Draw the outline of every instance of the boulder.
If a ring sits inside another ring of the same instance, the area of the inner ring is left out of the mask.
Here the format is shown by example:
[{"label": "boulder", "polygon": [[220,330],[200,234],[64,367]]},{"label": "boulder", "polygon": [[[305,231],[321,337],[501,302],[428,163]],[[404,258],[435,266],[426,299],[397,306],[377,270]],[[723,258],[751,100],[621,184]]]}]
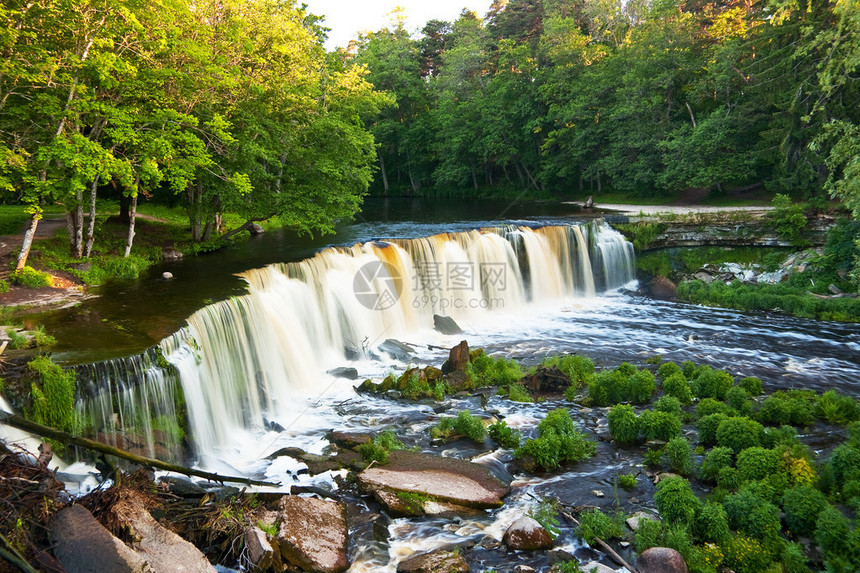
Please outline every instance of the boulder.
[{"label": "boulder", "polygon": [[254,223],[248,227],[248,229],[249,233],[253,236],[260,235],[264,233],[264,229],[261,225],[257,223]]},{"label": "boulder", "polygon": [[538,522],[532,518],[527,516],[522,516],[516,520],[509,526],[504,535],[502,541],[509,549],[529,551],[544,549],[550,549],[553,545],[553,539],[547,530]]},{"label": "boulder", "polygon": [[135,538],[139,540],[135,545],[137,554],[146,560],[154,573],[215,573],[215,569],[199,549],[173,532],[158,523],[140,502],[133,498],[120,501],[112,507],[111,511],[120,523],[124,524]]},{"label": "boulder", "polygon": [[163,261],[167,262],[178,261],[183,259],[183,253],[175,248],[169,247],[164,247],[162,251],[162,257]]},{"label": "boulder", "polygon": [[337,378],[342,378],[352,380],[358,379],[358,373],[357,369],[350,367],[340,367],[327,371],[327,373]]},{"label": "boulder", "polygon": [[[374,466],[364,470],[358,475],[358,486],[363,493],[372,495],[391,510],[409,515],[455,513],[466,508],[481,510],[502,507],[502,499],[510,490],[509,485],[498,478],[486,467],[463,460],[401,450],[392,452],[388,464],[383,467]],[[404,511],[403,502],[408,506]]]},{"label": "boulder", "polygon": [[258,527],[249,527],[245,532],[244,536],[245,546],[247,550],[247,555],[251,565],[251,570],[257,572],[266,571],[273,566],[275,552],[267,537],[266,533]]},{"label": "boulder", "polygon": [[344,571],[349,567],[347,548],[348,534],[345,506],[339,502],[333,502],[307,497],[283,496],[279,503],[281,523],[277,540],[280,551],[285,561],[308,572],[317,573],[332,573]]},{"label": "boulder", "polygon": [[693,275],[693,278],[702,282],[706,284],[711,284],[715,280],[713,276],[707,272],[703,271],[699,271]]},{"label": "boulder", "polygon": [[629,528],[633,531],[638,531],[640,524],[643,520],[659,521],[659,518],[653,514],[646,512],[640,511],[635,513],[630,517],[626,519],[626,523]]},{"label": "boulder", "polygon": [[457,552],[441,549],[411,556],[399,563],[397,569],[397,573],[468,573],[471,571],[470,567],[463,557]]},{"label": "boulder", "polygon": [[50,523],[48,535],[53,547],[53,554],[68,573],[98,573],[104,571],[110,571],[116,573],[142,573],[151,571],[144,559],[115,537],[93,517],[89,511],[80,505],[74,505],[60,511]]},{"label": "boulder", "polygon": [[434,314],[433,318],[435,330],[445,335],[453,335],[462,333],[463,331],[451,317],[438,315]]},{"label": "boulder", "polygon": [[372,441],[372,436],[368,433],[356,433],[341,431],[331,431],[325,437],[332,443],[337,445],[338,447],[351,449],[369,442]]},{"label": "boulder", "polygon": [[165,280],[171,280],[175,277],[174,276],[172,273],[168,272],[164,272],[162,275],[162,279]]},{"label": "boulder", "polygon": [[530,392],[538,394],[555,393],[562,393],[571,383],[571,379],[556,366],[549,367],[551,368],[539,367],[535,373],[524,377],[521,382]]},{"label": "boulder", "polygon": [[646,550],[639,555],[636,566],[640,573],[688,573],[688,569],[684,560],[680,553],[674,549],[662,547],[653,547]]},{"label": "boulder", "polygon": [[580,566],[580,570],[585,572],[596,573],[617,573],[616,570],[610,567],[596,561],[592,561],[582,566]]},{"label": "boulder", "polygon": [[450,350],[449,357],[443,365],[442,370],[443,374],[449,374],[455,372],[462,371],[469,362],[470,360],[469,347],[467,341],[464,340]]},{"label": "boulder", "polygon": [[651,296],[660,299],[672,299],[676,297],[677,287],[671,280],[664,276],[658,276],[648,283],[647,284],[647,289]]},{"label": "boulder", "polygon": [[394,359],[404,362],[408,362],[411,358],[413,353],[413,349],[405,343],[392,339],[387,339],[377,347],[379,351],[389,354]]}]

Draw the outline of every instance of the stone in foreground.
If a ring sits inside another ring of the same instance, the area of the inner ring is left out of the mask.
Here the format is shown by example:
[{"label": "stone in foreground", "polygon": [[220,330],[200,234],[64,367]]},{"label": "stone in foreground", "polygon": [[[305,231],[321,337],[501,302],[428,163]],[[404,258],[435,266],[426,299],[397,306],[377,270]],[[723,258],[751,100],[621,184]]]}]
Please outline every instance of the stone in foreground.
[{"label": "stone in foreground", "polygon": [[662,547],[653,547],[641,553],[638,559],[636,566],[640,573],[688,573],[688,569],[684,560],[680,553],[674,549]]},{"label": "stone in foreground", "polygon": [[503,497],[509,493],[511,487],[492,474],[488,468],[463,460],[405,451],[396,451],[391,453],[389,464],[383,467],[370,467],[358,475],[358,484],[362,492],[372,494],[389,509],[399,513],[404,513],[395,500],[409,502],[415,511],[405,512],[411,516],[437,512],[432,509],[443,505],[448,511],[453,506],[482,510],[501,507]]},{"label": "stone in foreground", "polygon": [[398,564],[397,573],[467,573],[471,570],[468,564],[460,554],[447,550],[442,549],[430,552],[418,554],[410,557]]},{"label": "stone in foreground", "polygon": [[348,532],[345,507],[341,503],[326,501],[315,498],[285,496],[280,499],[279,508],[281,523],[277,541],[284,560],[308,572],[317,573],[336,573],[344,571],[350,566],[347,552]]},{"label": "stone in foreground", "polygon": [[503,542],[509,549],[516,550],[531,551],[543,549],[550,549],[553,545],[553,539],[547,530],[538,522],[532,518],[527,516],[522,516],[513,522],[506,531],[503,537]]},{"label": "stone in foreground", "polygon": [[49,536],[55,557],[69,573],[97,573],[103,571],[109,571],[117,573],[142,573],[150,571],[146,561],[113,535],[95,519],[89,511],[80,505],[74,505],[60,511],[51,523],[49,530]]}]

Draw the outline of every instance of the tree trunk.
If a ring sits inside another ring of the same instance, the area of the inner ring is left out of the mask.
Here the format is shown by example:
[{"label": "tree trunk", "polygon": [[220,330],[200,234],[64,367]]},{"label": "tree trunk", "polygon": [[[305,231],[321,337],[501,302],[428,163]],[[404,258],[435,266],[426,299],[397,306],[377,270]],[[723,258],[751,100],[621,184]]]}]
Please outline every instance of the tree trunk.
[{"label": "tree trunk", "polygon": [[473,182],[473,186],[476,191],[479,187],[477,179],[476,172],[474,166],[471,169],[471,173]]},{"label": "tree trunk", "polygon": [[41,219],[41,213],[34,213],[31,217],[23,239],[22,246],[16,264],[16,271],[23,269],[26,265],[28,257],[36,232],[39,220]]},{"label": "tree trunk", "polygon": [[129,216],[130,197],[123,195],[120,198],[120,211],[118,216],[120,223],[128,224],[129,222],[130,214]]},{"label": "tree trunk", "polygon": [[522,167],[528,178],[534,186],[536,190],[540,191],[541,187],[539,183],[535,180],[530,171],[524,162],[520,161]]},{"label": "tree trunk", "polygon": [[135,223],[138,195],[134,194],[131,199],[131,203],[129,211],[129,220],[127,241],[125,250],[124,257],[130,256],[131,251],[135,234]]},{"label": "tree trunk", "polygon": [[411,185],[413,192],[418,192],[420,189],[420,181],[419,181],[414,177],[412,169],[410,167],[409,172],[409,176]]},{"label": "tree trunk", "polygon": [[94,234],[96,219],[96,204],[97,190],[99,179],[99,175],[95,176],[91,189],[89,211],[89,220],[87,232],[86,243],[84,251],[84,257],[89,258],[91,254],[94,243]]},{"label": "tree trunk", "polygon": [[597,191],[599,194],[602,190],[602,178],[600,172],[598,172],[597,177]]},{"label": "tree trunk", "polygon": [[692,124],[692,127],[695,129],[697,126],[694,114],[689,102],[685,102],[687,108],[689,112]]},{"label": "tree trunk", "polygon": [[378,149],[377,153],[380,166],[380,170],[382,178],[384,191],[384,195],[388,196],[389,190],[389,183],[385,163],[381,153]]},{"label": "tree trunk", "polygon": [[75,198],[75,203],[74,208],[67,213],[67,228],[70,244],[70,255],[75,259],[80,259],[83,255],[83,228],[84,224],[83,215],[83,194],[82,190],[77,190]]}]

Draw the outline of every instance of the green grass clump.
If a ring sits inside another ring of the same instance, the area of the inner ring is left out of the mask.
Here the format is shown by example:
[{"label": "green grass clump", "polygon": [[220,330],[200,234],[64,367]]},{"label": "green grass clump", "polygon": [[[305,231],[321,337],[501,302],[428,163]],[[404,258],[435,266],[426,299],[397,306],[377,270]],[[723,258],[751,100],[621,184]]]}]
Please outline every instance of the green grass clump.
[{"label": "green grass clump", "polygon": [[724,468],[728,468],[732,467],[733,451],[727,447],[715,447],[706,454],[699,471],[700,478],[705,481],[716,483],[720,471]]},{"label": "green grass clump", "polygon": [[737,456],[736,465],[741,481],[749,481],[762,480],[780,471],[782,458],[777,451],[760,447],[749,447],[740,452]]},{"label": "green grass clump", "polygon": [[726,402],[732,409],[736,413],[742,415],[748,415],[752,413],[754,406],[751,396],[747,390],[739,386],[732,386],[726,394]]},{"label": "green grass clump", "polygon": [[672,476],[662,479],[657,485],[657,490],[654,499],[661,517],[670,524],[677,524],[692,525],[701,505],[700,500],[696,497],[691,488],[688,480],[677,476]]},{"label": "green grass clump", "polygon": [[0,293],[4,293],[9,292],[10,288],[9,284],[6,280],[0,279]]},{"label": "green grass clump", "polygon": [[553,538],[558,536],[560,532],[558,516],[558,509],[552,501],[546,500],[542,500],[535,506],[531,507],[528,511],[528,515],[542,525]]},{"label": "green grass clump", "polygon": [[681,404],[686,405],[692,403],[692,391],[686,377],[680,371],[663,378],[662,388],[665,395],[673,397],[679,400]]},{"label": "green grass clump", "polygon": [[806,390],[792,390],[790,391],[778,391],[767,397],[763,402],[757,416],[762,423],[773,425],[779,425],[808,426],[814,421],[813,413],[816,397],[814,392]]},{"label": "green grass clump", "polygon": [[623,513],[619,513],[612,517],[607,515],[597,508],[592,509],[594,510],[584,511],[579,515],[579,531],[584,540],[590,545],[595,543],[596,538],[600,538],[604,541],[623,537],[625,530]]},{"label": "green grass clump", "polygon": [[514,402],[525,403],[529,403],[534,402],[534,399],[525,387],[521,384],[516,383],[512,383],[507,386],[505,391],[503,391],[507,396],[508,399]]},{"label": "green grass clump", "polygon": [[762,393],[762,382],[759,378],[755,377],[743,377],[738,383],[738,385],[749,393],[752,397],[760,396]]},{"label": "green grass clump", "polygon": [[732,376],[723,370],[714,370],[708,366],[702,366],[698,370],[696,375],[692,382],[694,394],[699,398],[714,398],[718,400],[725,400],[727,392],[734,384],[734,380]]},{"label": "green grass clump", "polygon": [[13,272],[10,276],[13,282],[21,286],[28,288],[40,288],[52,286],[53,280],[50,274],[34,269],[30,266],[26,266],[21,269]]},{"label": "green grass clump", "polygon": [[40,424],[69,432],[75,431],[76,427],[75,401],[76,379],[74,372],[64,370],[45,356],[39,356],[27,364],[28,369],[38,380],[31,383],[32,403],[31,419]]},{"label": "green grass clump", "polygon": [[699,442],[705,446],[711,446],[717,444],[717,431],[721,423],[729,418],[725,413],[719,412],[701,417],[697,423],[699,434]]},{"label": "green grass clump", "polygon": [[521,431],[512,429],[508,426],[505,421],[501,420],[492,424],[487,428],[489,437],[498,443],[502,447],[506,449],[515,449],[519,447],[522,437]]},{"label": "green grass clump", "polygon": [[450,417],[442,418],[438,424],[431,429],[431,437],[434,439],[449,439],[462,436],[470,439],[476,442],[483,443],[486,435],[486,428],[481,418],[473,415],[467,410],[463,410],[458,413],[457,417]]},{"label": "green grass clump", "polygon": [[358,451],[366,462],[375,462],[382,465],[388,463],[389,457],[389,453],[392,451],[405,449],[405,445],[397,438],[393,430],[386,430],[376,435],[370,442],[362,444],[358,447]]},{"label": "green grass clump", "polygon": [[716,440],[719,445],[731,448],[736,454],[747,448],[761,445],[764,434],[764,428],[757,422],[748,418],[740,417],[724,419],[718,427],[716,433]]},{"label": "green grass clump", "polygon": [[665,454],[668,462],[673,471],[682,475],[688,475],[693,471],[692,454],[692,447],[684,437],[678,436],[670,440],[665,447]]},{"label": "green grass clump", "polygon": [[828,506],[827,497],[815,487],[808,486],[797,486],[786,491],[782,499],[782,504],[788,529],[797,536],[810,536],[814,535],[819,514]]},{"label": "green grass clump", "polygon": [[564,464],[578,461],[594,455],[596,451],[596,446],[594,442],[586,438],[576,427],[567,409],[560,408],[552,411],[539,423],[538,428],[539,438],[528,440],[515,451],[515,457],[522,458],[528,456],[534,459],[535,464],[539,467],[549,471],[557,468]]},{"label": "green grass clump", "polygon": [[471,376],[474,387],[487,386],[507,386],[519,381],[523,378],[524,374],[520,366],[516,361],[503,357],[493,358],[482,352],[472,358],[471,362],[467,366],[467,371]]},{"label": "green grass clump", "polygon": [[559,355],[545,358],[540,365],[545,368],[557,367],[561,371],[570,378],[572,386],[579,389],[584,388],[588,382],[593,378],[595,371],[594,362],[588,357],[581,355]]},{"label": "green grass clump", "polygon": [[679,416],[667,412],[650,410],[646,410],[639,415],[639,428],[641,432],[647,440],[658,440],[667,442],[673,438],[681,434],[681,421]]},{"label": "green grass clump", "polygon": [[656,389],[656,380],[653,374],[647,370],[639,370],[626,362],[610,371],[601,372],[588,383],[588,396],[592,404],[599,406],[607,406],[624,402],[647,403]]},{"label": "green grass clump", "polygon": [[56,338],[46,333],[44,325],[40,325],[33,333],[35,343],[38,348],[49,348],[57,344]]},{"label": "green grass clump", "polygon": [[621,489],[629,490],[633,490],[637,488],[638,483],[637,479],[636,474],[630,473],[625,474],[620,474],[616,476],[616,482]]},{"label": "green grass clump", "polygon": [[623,445],[629,445],[633,444],[638,440],[639,430],[638,420],[634,410],[630,405],[619,404],[612,407],[607,415],[610,434],[614,440]]},{"label": "green grass clump", "polygon": [[834,390],[829,390],[817,398],[814,410],[814,414],[818,417],[834,424],[846,424],[860,419],[860,409],[857,400],[849,396],[842,395]]}]

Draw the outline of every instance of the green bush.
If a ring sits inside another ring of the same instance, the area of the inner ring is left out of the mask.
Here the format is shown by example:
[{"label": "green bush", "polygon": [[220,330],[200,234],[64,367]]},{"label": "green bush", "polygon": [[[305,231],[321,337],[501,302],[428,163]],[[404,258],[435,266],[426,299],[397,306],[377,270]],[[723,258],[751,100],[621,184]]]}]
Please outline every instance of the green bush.
[{"label": "green bush", "polygon": [[52,286],[53,280],[50,274],[36,270],[28,266],[26,266],[21,269],[13,272],[10,276],[13,282],[21,286],[28,288],[39,288]]},{"label": "green bush", "polygon": [[523,378],[523,371],[517,362],[503,357],[494,358],[482,353],[474,357],[470,363],[470,370],[475,378],[474,382],[476,386],[506,386],[519,381]]},{"label": "green bush", "polygon": [[506,394],[508,399],[514,402],[525,403],[530,403],[534,402],[534,399],[526,388],[522,384],[516,383],[511,383],[506,388]]},{"label": "green bush", "polygon": [[574,462],[593,456],[596,451],[596,446],[594,442],[587,439],[576,427],[567,409],[560,408],[551,411],[538,425],[539,438],[528,440],[515,451],[515,457],[520,458],[529,456],[533,458],[537,466],[547,470],[553,470],[565,463]]},{"label": "green bush", "polygon": [[838,485],[848,481],[860,479],[860,449],[851,443],[844,443],[834,449],[829,464],[834,480]]},{"label": "green bush", "polygon": [[751,395],[746,390],[739,386],[734,386],[729,389],[726,395],[726,403],[736,412],[742,415],[748,415],[752,413],[753,409],[753,402],[751,399]]},{"label": "green bush", "polygon": [[715,398],[719,400],[724,400],[728,391],[734,384],[734,380],[732,376],[723,370],[714,370],[708,366],[702,366],[697,371],[696,376],[693,380],[693,390],[695,395],[699,398]]},{"label": "green bush", "polygon": [[854,421],[860,419],[860,409],[857,402],[854,398],[842,395],[833,390],[829,390],[817,398],[814,412],[816,416],[834,424],[846,424]]},{"label": "green bush", "polygon": [[749,447],[740,452],[737,456],[736,465],[741,480],[746,481],[761,480],[779,471],[781,466],[781,457],[777,451],[758,447]]},{"label": "green bush", "polygon": [[554,502],[544,499],[535,506],[531,507],[528,511],[528,515],[542,525],[553,538],[557,537],[560,533],[558,517],[558,508]]},{"label": "green bush", "polygon": [[75,399],[76,385],[76,377],[74,372],[64,370],[45,356],[39,356],[27,364],[29,371],[37,376],[39,382],[32,382],[31,386],[32,400],[32,408],[31,417],[34,422],[68,432],[74,432],[76,428]]},{"label": "green bush", "polygon": [[673,362],[667,362],[660,365],[657,370],[657,375],[664,381],[673,376],[677,374],[683,375],[683,371],[680,366]]},{"label": "green bush", "polygon": [[583,388],[590,379],[594,376],[595,370],[594,362],[586,356],[580,355],[560,355],[544,359],[540,365],[546,368],[556,367],[569,377],[573,386],[577,388]]},{"label": "green bush", "polygon": [[135,280],[154,263],[151,259],[137,255],[132,255],[128,257],[112,256],[105,255],[91,258],[93,264],[91,269],[87,271],[73,271],[86,283],[90,285],[99,285],[114,281],[126,281]]},{"label": "green bush", "polygon": [[639,521],[639,526],[636,531],[634,541],[636,552],[641,553],[647,549],[661,545],[663,527],[660,521],[645,519]]},{"label": "green bush", "polygon": [[749,393],[752,397],[760,396],[762,393],[762,382],[759,378],[755,377],[745,377],[739,381],[738,385]]},{"label": "green bush", "polygon": [[678,523],[692,525],[702,504],[692,491],[689,481],[681,477],[675,476],[663,478],[657,485],[657,491],[654,498],[659,512],[662,519],[671,524]]},{"label": "green bush", "polygon": [[681,417],[681,404],[679,400],[672,396],[663,396],[654,403],[654,410],[665,412]]},{"label": "green bush", "polygon": [[621,489],[630,490],[636,489],[638,483],[636,475],[637,474],[629,473],[627,474],[620,474],[616,476],[616,482]]},{"label": "green bush", "polygon": [[687,360],[681,364],[682,372],[687,379],[690,380],[694,378],[699,368],[693,361]]},{"label": "green bush", "polygon": [[659,440],[667,442],[673,438],[681,434],[681,419],[677,416],[666,412],[647,410],[640,415],[638,420],[640,431],[647,440]]},{"label": "green bush", "polygon": [[764,573],[772,561],[772,555],[758,540],[742,535],[734,535],[723,545],[725,564],[737,573]]},{"label": "green bush", "polygon": [[742,489],[738,493],[727,496],[723,501],[723,505],[729,518],[729,523],[731,527],[756,539],[768,546],[776,542],[780,530],[779,509],[765,499],[756,495],[750,490]]},{"label": "green bush", "polygon": [[33,333],[35,343],[38,348],[49,348],[56,345],[57,341],[55,337],[48,335],[46,331],[44,326],[39,326]]},{"label": "green bush", "polygon": [[860,530],[854,528],[849,520],[836,508],[829,506],[820,512],[816,525],[815,538],[824,556],[828,571],[843,572],[847,573],[860,570]]},{"label": "green bush", "polygon": [[740,485],[740,477],[737,469],[733,467],[724,467],[719,469],[717,477],[717,484],[719,488],[729,491],[734,491],[738,489]]},{"label": "green bush", "polygon": [[717,429],[716,436],[718,445],[730,447],[736,454],[749,447],[760,446],[764,435],[764,428],[757,422],[748,418],[737,417],[727,419],[722,421]]},{"label": "green bush", "polygon": [[822,492],[810,486],[797,486],[786,491],[782,499],[782,505],[788,529],[797,536],[812,536],[815,531],[819,514],[827,507],[828,503],[826,498]]},{"label": "green bush", "polygon": [[692,471],[692,448],[687,440],[683,437],[679,437],[671,438],[665,447],[665,453],[668,462],[673,471],[682,475],[689,475]]},{"label": "green bush", "polygon": [[30,346],[31,340],[28,336],[19,332],[19,331],[12,328],[7,328],[6,333],[10,340],[9,345],[11,350],[28,348]]},{"label": "green bush", "polygon": [[663,378],[662,389],[665,394],[676,398],[684,405],[692,403],[692,391],[688,382],[681,372],[670,375],[668,378]]},{"label": "green bush", "polygon": [[635,403],[642,404],[649,402],[656,389],[656,381],[654,376],[649,370],[640,370],[629,377],[630,389],[630,400]]},{"label": "green bush", "polygon": [[793,390],[791,391],[778,391],[765,399],[758,413],[759,420],[763,423],[774,425],[784,425],[789,424],[797,426],[807,426],[813,422],[813,409],[815,397],[814,392]]},{"label": "green bush", "polygon": [[614,440],[623,445],[629,445],[635,443],[638,439],[638,421],[634,409],[629,405],[619,405],[612,406],[607,415],[609,430]]},{"label": "green bush", "polygon": [[649,401],[656,388],[656,381],[653,374],[646,370],[639,371],[633,366],[628,363],[623,363],[611,371],[605,371],[590,379],[588,383],[588,395],[592,403],[596,406],[607,406],[623,402],[645,403]]},{"label": "green bush", "polygon": [[506,449],[515,449],[520,446],[521,438],[521,432],[508,427],[505,421],[501,420],[489,426],[488,431],[490,438],[497,442],[502,447]]},{"label": "green bush", "polygon": [[4,293],[9,292],[10,288],[10,286],[8,282],[2,279],[0,279],[0,293]]},{"label": "green bush", "polygon": [[613,517],[606,515],[599,508],[580,513],[579,518],[580,525],[579,527],[580,533],[584,540],[590,545],[594,545],[596,537],[606,541],[611,539],[622,538],[625,532],[623,514],[620,513]]},{"label": "green bush", "polygon": [[705,446],[711,446],[717,443],[717,431],[721,423],[730,418],[724,413],[714,413],[702,417],[698,420],[697,424],[699,435],[699,442]]},{"label": "green bush", "polygon": [[797,437],[797,433],[793,426],[784,425],[777,428],[771,427],[765,428],[765,433],[762,442],[763,447],[772,449],[782,445],[790,446],[798,443]]},{"label": "green bush", "polygon": [[405,445],[398,440],[393,430],[386,430],[376,435],[370,442],[362,444],[358,447],[358,451],[366,462],[374,462],[385,465],[389,459],[389,451],[405,449]]},{"label": "green bush", "polygon": [[726,447],[715,447],[706,454],[700,468],[700,476],[703,480],[715,483],[721,469],[732,466],[733,453],[731,449]]},{"label": "green bush", "polygon": [[446,439],[458,436],[463,436],[482,444],[486,435],[486,428],[482,419],[472,414],[467,410],[461,410],[458,414],[456,418],[450,417],[442,418],[438,424],[431,429],[431,437],[435,439]]},{"label": "green bush", "polygon": [[806,564],[807,559],[802,546],[798,543],[792,542],[786,542],[783,547],[781,558],[783,568],[786,573],[809,573],[809,569]]},{"label": "green bush", "polygon": [[806,242],[803,238],[808,222],[804,214],[804,209],[803,205],[794,203],[788,195],[784,194],[776,194],[772,201],[773,209],[768,215],[768,220],[779,236],[789,241],[795,246],[805,246]]},{"label": "green bush", "polygon": [[720,545],[730,538],[730,531],[728,517],[724,508],[721,504],[708,501],[704,504],[696,517],[694,530],[696,538],[703,542],[712,542]]},{"label": "green bush", "polygon": [[713,398],[705,398],[698,403],[696,407],[696,415],[700,418],[717,413],[721,413],[727,415],[731,414],[731,411],[727,404]]}]

